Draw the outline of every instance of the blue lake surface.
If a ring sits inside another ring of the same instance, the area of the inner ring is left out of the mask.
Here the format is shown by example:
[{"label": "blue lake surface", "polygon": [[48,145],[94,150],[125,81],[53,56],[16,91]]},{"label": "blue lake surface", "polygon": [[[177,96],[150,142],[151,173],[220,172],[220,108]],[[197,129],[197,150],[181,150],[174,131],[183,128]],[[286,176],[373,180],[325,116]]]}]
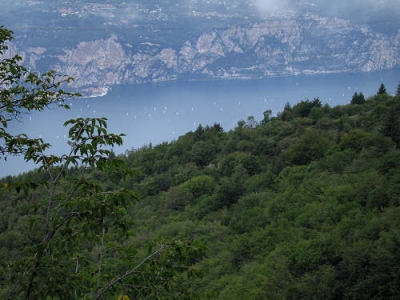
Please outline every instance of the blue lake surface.
[{"label": "blue lake surface", "polygon": [[[254,116],[256,120],[262,120],[264,111],[270,109],[275,114],[282,110],[286,102],[293,104],[305,99],[313,99],[317,97],[325,104],[332,106],[349,103],[354,92],[361,92],[367,97],[375,94],[381,83],[384,83],[389,93],[394,94],[400,79],[400,69],[369,73],[354,73],[305,76],[274,77],[260,80],[169,82],[164,83],[123,86],[113,87],[106,96],[94,98],[80,98],[68,102],[71,106],[70,111],[58,108],[25,116],[22,122],[11,124],[10,129],[15,133],[26,133],[33,137],[42,137],[53,146],[50,151],[57,154],[65,153],[69,149],[67,145],[67,129],[62,125],[67,119],[79,117],[108,117],[109,131],[116,133],[125,133],[124,145],[114,150],[119,153],[151,143],[153,145],[174,140],[189,131],[195,130],[199,124],[208,125],[218,123],[227,131],[233,129],[239,120],[246,120],[248,116]],[[0,176],[15,175],[33,168],[34,165],[25,163],[21,158],[9,157],[6,162],[0,161]]]}]

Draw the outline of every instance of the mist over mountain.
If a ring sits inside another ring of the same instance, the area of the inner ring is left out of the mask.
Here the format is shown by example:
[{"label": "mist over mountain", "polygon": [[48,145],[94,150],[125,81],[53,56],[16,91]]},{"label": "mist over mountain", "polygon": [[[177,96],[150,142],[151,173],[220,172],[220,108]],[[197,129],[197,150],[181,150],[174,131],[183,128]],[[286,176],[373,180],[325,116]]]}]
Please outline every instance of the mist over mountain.
[{"label": "mist over mountain", "polygon": [[7,0],[3,2],[0,17],[4,26],[13,30],[16,38],[6,55],[20,53],[24,58],[24,64],[35,70],[55,70],[75,77],[74,87],[82,91],[92,92],[99,88],[115,85],[176,80],[233,79],[248,79],[290,75],[347,72],[368,72],[399,67],[400,37],[399,6],[398,1],[337,1],[330,3],[319,1],[273,1],[247,0],[223,1],[219,0],[199,1],[101,1],[91,0],[59,1]]}]

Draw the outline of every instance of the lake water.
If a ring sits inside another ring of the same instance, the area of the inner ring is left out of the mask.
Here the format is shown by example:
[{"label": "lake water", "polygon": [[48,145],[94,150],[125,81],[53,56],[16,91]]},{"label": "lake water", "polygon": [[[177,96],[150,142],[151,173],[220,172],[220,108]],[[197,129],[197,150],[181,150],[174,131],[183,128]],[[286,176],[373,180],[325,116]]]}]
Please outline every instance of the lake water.
[{"label": "lake water", "polygon": [[[9,128],[15,133],[24,132],[34,137],[42,136],[46,141],[53,145],[52,151],[57,154],[65,153],[68,149],[66,142],[67,129],[61,125],[70,118],[83,117],[108,117],[109,131],[116,133],[125,133],[124,146],[115,150],[119,153],[151,143],[154,145],[166,141],[171,141],[188,132],[196,129],[199,124],[208,125],[218,123],[227,131],[233,129],[239,120],[246,120],[248,116],[254,116],[256,120],[262,120],[264,110],[271,109],[275,114],[283,109],[286,102],[293,104],[305,99],[313,99],[317,96],[324,104],[335,105],[349,103],[354,92],[361,92],[367,97],[376,93],[381,83],[384,83],[389,93],[394,94],[400,79],[400,69],[360,74],[335,74],[308,76],[295,76],[268,78],[263,80],[174,82],[113,87],[106,96],[94,98],[83,98],[70,101],[71,109],[67,110],[57,108],[43,113],[34,113],[25,117],[22,123],[15,123]],[[35,167],[26,163],[20,158],[9,157],[7,161],[0,161],[0,176],[15,175]]]}]

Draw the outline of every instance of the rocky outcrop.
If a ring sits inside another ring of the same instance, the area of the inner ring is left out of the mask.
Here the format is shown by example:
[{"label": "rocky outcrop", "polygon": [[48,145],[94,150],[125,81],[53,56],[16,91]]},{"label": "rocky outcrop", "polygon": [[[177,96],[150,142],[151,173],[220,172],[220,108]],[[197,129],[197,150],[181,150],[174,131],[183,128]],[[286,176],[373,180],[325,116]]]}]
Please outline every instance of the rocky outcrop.
[{"label": "rocky outcrop", "polygon": [[131,59],[125,52],[121,44],[118,43],[116,35],[112,35],[108,40],[97,40],[89,42],[80,42],[75,49],[66,49],[64,55],[58,55],[59,63],[53,67],[61,73],[74,77],[76,86],[90,86],[94,85],[101,86],[108,86],[123,83],[125,70]]}]

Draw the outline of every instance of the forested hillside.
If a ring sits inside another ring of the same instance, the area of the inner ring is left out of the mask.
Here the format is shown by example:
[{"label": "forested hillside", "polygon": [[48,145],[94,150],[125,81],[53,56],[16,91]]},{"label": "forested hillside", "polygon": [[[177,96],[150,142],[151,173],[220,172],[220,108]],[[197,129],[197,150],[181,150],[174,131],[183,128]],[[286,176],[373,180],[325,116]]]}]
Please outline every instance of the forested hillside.
[{"label": "forested hillside", "polygon": [[[331,107],[317,99],[287,105],[276,117],[266,110],[263,121],[252,118],[238,122],[236,129],[226,132],[219,124],[201,126],[172,142],[130,150],[119,157],[137,171],[132,178],[90,167],[86,178],[100,183],[104,191],[123,189],[137,193],[141,200],[126,202],[126,214],[118,211],[125,220],[117,226],[126,225],[128,234],[122,236],[114,228],[107,242],[114,247],[106,253],[107,261],[105,268],[120,270],[144,255],[146,247],[154,240],[178,241],[174,249],[179,252],[179,240],[206,245],[208,250],[197,256],[186,255],[190,267],[158,277],[148,271],[151,266],[136,269],[123,289],[115,289],[114,299],[122,293],[132,299],[284,299],[399,299],[400,283],[400,97],[388,95],[382,85],[377,94],[367,99],[356,93],[348,105]],[[37,170],[15,177],[1,179],[0,222],[0,251],[1,255],[0,294],[5,298],[19,284],[9,271],[35,245],[42,227],[35,223],[36,204],[45,193],[40,189],[23,191],[23,181],[35,182],[49,180],[43,171]],[[99,268],[90,269],[90,264],[98,265],[100,240],[91,239],[86,242],[82,234],[83,248],[73,248],[73,257],[64,256],[61,250],[59,260],[52,261],[59,266],[41,277],[42,281],[53,281],[50,299],[63,299],[65,291],[74,289],[61,275],[73,276],[80,263],[89,267],[84,279],[88,282],[96,280]],[[159,266],[158,272],[176,267],[180,260],[173,262],[176,252],[170,252],[163,262],[152,260],[152,266]],[[154,286],[164,286],[164,278],[168,278],[168,284],[162,293],[146,293],[140,286],[154,279]],[[75,167],[67,170],[66,178],[79,177],[82,168]],[[68,250],[68,238],[56,244]],[[124,257],[121,253],[124,247],[134,249]],[[10,186],[20,186],[21,192],[11,191]],[[69,268],[57,275],[57,268]],[[72,234],[80,234],[67,226]]]}]

